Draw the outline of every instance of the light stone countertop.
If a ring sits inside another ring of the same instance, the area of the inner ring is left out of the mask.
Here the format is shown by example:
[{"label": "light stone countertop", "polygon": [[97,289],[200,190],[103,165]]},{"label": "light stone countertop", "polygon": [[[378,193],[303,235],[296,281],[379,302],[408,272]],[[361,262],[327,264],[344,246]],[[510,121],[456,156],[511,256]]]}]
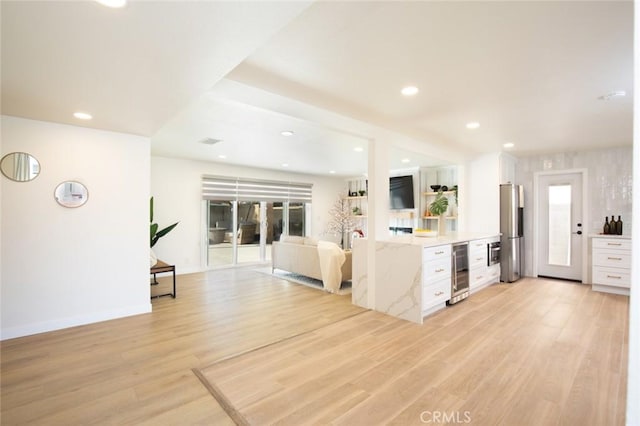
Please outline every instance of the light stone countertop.
[{"label": "light stone countertop", "polygon": [[499,237],[501,233],[481,233],[463,232],[459,233],[451,232],[443,236],[433,237],[417,237],[410,234],[405,235],[393,236],[383,242],[404,244],[419,245],[425,247],[429,247],[442,245],[488,238]]},{"label": "light stone countertop", "polygon": [[631,239],[631,235],[620,235],[602,234],[589,234],[588,237],[591,238],[601,238],[620,239]]}]

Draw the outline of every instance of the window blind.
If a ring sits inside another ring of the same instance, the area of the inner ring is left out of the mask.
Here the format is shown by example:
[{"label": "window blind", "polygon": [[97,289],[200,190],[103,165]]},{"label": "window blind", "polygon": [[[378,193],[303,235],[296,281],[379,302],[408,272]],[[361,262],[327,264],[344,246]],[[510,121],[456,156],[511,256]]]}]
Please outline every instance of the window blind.
[{"label": "window blind", "polygon": [[202,183],[202,192],[204,200],[220,201],[246,201],[297,202],[310,203],[312,198],[312,184],[262,180],[213,176],[203,176]]}]

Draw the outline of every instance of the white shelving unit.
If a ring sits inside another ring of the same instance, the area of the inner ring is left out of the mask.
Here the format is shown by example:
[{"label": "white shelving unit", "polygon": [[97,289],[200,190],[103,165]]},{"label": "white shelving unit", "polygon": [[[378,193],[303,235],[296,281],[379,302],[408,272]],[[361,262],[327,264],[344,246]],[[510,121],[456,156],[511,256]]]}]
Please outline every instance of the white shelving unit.
[{"label": "white shelving unit", "polygon": [[457,168],[453,166],[446,167],[422,168],[420,171],[421,206],[420,227],[428,229],[438,229],[445,232],[450,232],[458,230],[458,222],[456,196],[456,191],[452,190],[442,191],[442,194],[447,197],[449,207],[443,216],[445,223],[444,227],[440,227],[440,217],[427,215],[430,204],[434,201],[439,192],[433,190],[430,186],[435,185],[447,186],[449,189],[457,184]]},{"label": "white shelving unit", "polygon": [[351,214],[351,218],[357,223],[357,229],[361,230],[366,236],[367,232],[367,227],[368,197],[366,194],[366,186],[367,188],[366,180],[362,179],[354,179],[348,181],[348,193],[358,192],[359,194],[364,191],[363,195],[351,196],[347,195],[344,199],[348,202],[349,209],[352,213],[354,208],[358,208],[359,214]]}]

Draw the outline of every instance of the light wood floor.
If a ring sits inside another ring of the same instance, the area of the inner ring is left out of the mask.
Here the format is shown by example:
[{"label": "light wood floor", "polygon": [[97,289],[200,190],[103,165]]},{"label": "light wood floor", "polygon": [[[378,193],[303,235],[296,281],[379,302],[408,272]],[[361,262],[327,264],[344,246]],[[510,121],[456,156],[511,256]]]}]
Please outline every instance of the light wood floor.
[{"label": "light wood floor", "polygon": [[[32,424],[63,425],[112,424],[186,425],[191,424],[234,424],[194,374],[192,368],[203,367],[230,356],[304,332],[358,313],[364,310],[351,305],[351,296],[336,296],[277,279],[265,274],[243,269],[178,276],[177,299],[163,298],[153,300],[153,313],[0,342],[1,425]],[[168,278],[158,276],[158,280],[166,287]]]},{"label": "light wood floor", "polygon": [[279,420],[289,424],[421,424],[420,414],[434,425],[433,412],[457,413],[461,421],[468,411],[473,424],[530,424],[623,425],[626,384],[628,298],[592,292],[588,286],[545,280],[524,279],[514,284],[495,284],[457,305],[428,318],[423,327],[351,306],[349,296],[330,295],[247,270],[230,270],[178,277],[178,299],[154,299],[154,313],[1,342],[1,424],[234,424],[191,370],[198,369],[252,424],[270,424]]},{"label": "light wood floor", "polygon": [[624,424],[627,308],[627,298],[591,292],[588,286],[545,280],[524,280],[516,284],[495,285],[459,304],[433,315],[421,326],[369,311],[294,338],[213,365],[200,371],[216,395],[236,413],[238,423],[261,424],[407,425],[439,422],[446,415],[459,423],[467,420],[476,425],[609,425]]}]

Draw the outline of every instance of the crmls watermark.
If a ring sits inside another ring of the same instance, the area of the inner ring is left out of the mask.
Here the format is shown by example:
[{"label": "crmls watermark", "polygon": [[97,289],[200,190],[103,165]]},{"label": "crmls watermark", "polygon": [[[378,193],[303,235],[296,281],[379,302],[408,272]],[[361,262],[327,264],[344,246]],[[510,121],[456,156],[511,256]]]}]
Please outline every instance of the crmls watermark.
[{"label": "crmls watermark", "polygon": [[469,424],[472,420],[470,411],[462,411],[464,412],[456,411],[445,412],[443,411],[424,411],[420,413],[420,419],[422,423],[429,424]]}]

